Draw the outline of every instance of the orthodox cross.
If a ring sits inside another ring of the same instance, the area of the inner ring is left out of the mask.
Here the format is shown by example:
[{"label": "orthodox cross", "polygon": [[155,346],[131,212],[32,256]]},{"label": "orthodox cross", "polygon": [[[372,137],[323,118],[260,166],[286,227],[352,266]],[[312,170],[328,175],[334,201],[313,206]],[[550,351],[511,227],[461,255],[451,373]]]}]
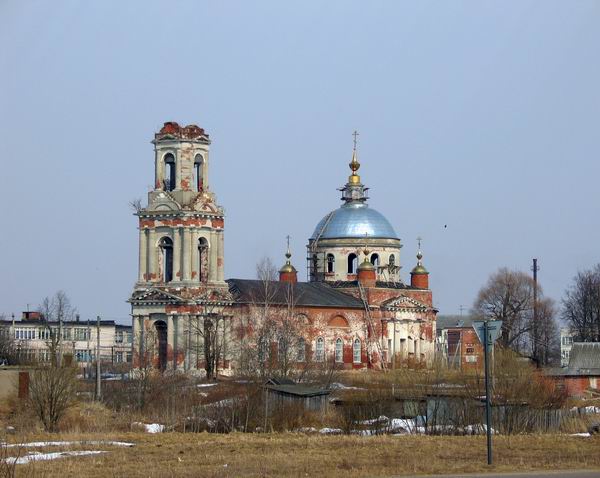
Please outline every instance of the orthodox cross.
[{"label": "orthodox cross", "polygon": [[421,247],[421,243],[422,239],[419,235],[417,238],[418,244],[418,248],[420,251]]},{"label": "orthodox cross", "polygon": [[353,135],[354,139],[353,140],[354,146],[354,150],[356,150],[357,144],[357,136],[360,134],[355,130],[352,135]]}]

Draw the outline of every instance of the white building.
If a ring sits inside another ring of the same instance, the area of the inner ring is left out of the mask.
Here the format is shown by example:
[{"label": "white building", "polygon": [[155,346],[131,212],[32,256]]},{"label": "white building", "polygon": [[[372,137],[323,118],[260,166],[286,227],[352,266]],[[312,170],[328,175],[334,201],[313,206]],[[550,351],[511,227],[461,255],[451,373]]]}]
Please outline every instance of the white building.
[{"label": "white building", "polygon": [[573,343],[573,334],[567,329],[561,329],[560,334],[561,358],[561,366],[564,367],[568,366],[572,347]]}]

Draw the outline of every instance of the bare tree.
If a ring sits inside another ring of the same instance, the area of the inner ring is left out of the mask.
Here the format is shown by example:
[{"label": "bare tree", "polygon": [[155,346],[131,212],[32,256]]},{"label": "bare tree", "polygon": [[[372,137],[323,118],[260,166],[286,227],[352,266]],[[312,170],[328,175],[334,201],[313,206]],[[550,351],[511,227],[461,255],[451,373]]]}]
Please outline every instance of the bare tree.
[{"label": "bare tree", "polygon": [[[74,319],[77,312],[66,293],[60,289],[54,296],[44,298],[38,309],[45,323],[46,329],[46,344],[52,358],[52,362],[54,366],[59,366],[62,361],[63,347],[62,343],[64,338],[63,329],[63,325],[64,321],[70,321]],[[57,324],[52,327],[52,323]]]},{"label": "bare tree", "polygon": [[538,284],[538,310],[537,327],[533,327],[534,316],[533,312],[534,302],[533,293],[534,283],[531,277],[521,271],[512,271],[506,268],[502,268],[490,276],[487,283],[479,292],[473,307],[474,314],[481,318],[491,320],[501,320],[503,324],[499,344],[531,357],[540,364],[547,364],[555,356],[558,337],[558,331],[555,319],[555,310],[552,300],[543,297],[543,292]]},{"label": "bare tree", "polygon": [[596,264],[592,269],[581,271],[575,276],[570,287],[566,292],[562,304],[562,317],[568,324],[577,341],[594,342],[600,342],[600,264]]},{"label": "bare tree", "polygon": [[42,423],[46,431],[51,432],[57,431],[57,426],[66,411],[75,402],[77,381],[76,376],[76,370],[72,367],[61,367],[52,366],[48,367],[41,367],[31,372],[30,387],[30,401],[33,409]]},{"label": "bare tree", "polygon": [[135,198],[129,202],[129,205],[136,214],[140,212],[143,208],[142,199],[140,198]]}]

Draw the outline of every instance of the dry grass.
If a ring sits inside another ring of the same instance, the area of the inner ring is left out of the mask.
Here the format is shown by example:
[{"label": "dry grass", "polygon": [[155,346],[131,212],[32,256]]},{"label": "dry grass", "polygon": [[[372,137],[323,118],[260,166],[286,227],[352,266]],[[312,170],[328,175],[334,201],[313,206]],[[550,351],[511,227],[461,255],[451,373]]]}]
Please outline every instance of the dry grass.
[{"label": "dry grass", "polygon": [[103,447],[110,452],[101,456],[78,458],[66,458],[58,461],[19,466],[20,474],[31,474],[47,476],[79,476],[94,477],[127,476],[161,477],[168,476],[326,476],[330,477],[383,476],[414,474],[463,473],[483,471],[513,471],[563,469],[600,469],[600,438],[585,438],[550,435],[495,437],[495,464],[491,469],[485,465],[485,437],[379,436],[375,437],[333,436],[311,436],[299,434],[231,434],[227,435],[170,433],[155,435],[127,433],[122,434],[82,434],[31,436],[26,439],[79,440],[115,439],[136,442],[136,448]]}]

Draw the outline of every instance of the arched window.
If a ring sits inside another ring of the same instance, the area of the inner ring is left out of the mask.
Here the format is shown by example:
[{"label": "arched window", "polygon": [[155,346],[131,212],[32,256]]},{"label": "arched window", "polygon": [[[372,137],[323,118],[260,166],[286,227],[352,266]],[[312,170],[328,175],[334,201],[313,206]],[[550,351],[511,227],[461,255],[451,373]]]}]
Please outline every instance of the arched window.
[{"label": "arched window", "polygon": [[288,350],[287,349],[287,341],[284,337],[280,337],[278,341],[278,362],[281,364],[286,362]]},{"label": "arched window", "polygon": [[354,340],[353,345],[353,362],[356,363],[361,363],[361,342],[358,338]]},{"label": "arched window", "polygon": [[203,172],[202,174],[204,160],[201,154],[196,154],[194,162],[194,185],[195,189],[199,192],[203,191]]},{"label": "arched window", "polygon": [[324,352],[324,340],[322,337],[318,337],[316,341],[315,354],[315,360],[318,362],[323,362],[325,353]]},{"label": "arched window", "polygon": [[337,338],[335,342],[335,362],[338,363],[342,363],[343,361],[343,342],[341,338]]},{"label": "arched window", "polygon": [[354,274],[357,272],[358,262],[358,258],[356,254],[355,253],[351,253],[348,257],[348,273],[350,274]]},{"label": "arched window", "polygon": [[333,273],[335,270],[335,257],[334,255],[330,253],[331,254],[327,254],[327,272],[329,273]]},{"label": "arched window", "polygon": [[199,254],[198,261],[198,280],[201,282],[206,282],[208,278],[208,271],[209,257],[208,242],[206,238],[202,237],[198,239],[198,250]]},{"label": "arched window", "polygon": [[379,266],[380,258],[379,260],[379,256],[377,253],[373,253],[375,254],[372,254],[370,260],[372,265],[373,264],[376,268]]},{"label": "arched window", "polygon": [[171,191],[175,189],[176,185],[176,181],[175,160],[173,154],[169,153],[164,157],[164,189],[167,191]]},{"label": "arched window", "polygon": [[389,257],[389,268],[392,269],[394,268],[395,264],[395,256],[396,255],[392,254]]},{"label": "arched window", "polygon": [[299,338],[297,344],[297,361],[300,362],[304,362],[305,360],[306,350],[306,346],[305,339],[303,338]]},{"label": "arched window", "polygon": [[266,361],[268,353],[268,344],[267,340],[264,337],[259,340],[258,347],[258,359],[259,363],[262,363]]},{"label": "arched window", "polygon": [[162,264],[163,282],[171,282],[173,279],[173,244],[172,240],[168,237],[163,237],[160,241],[159,248],[160,246],[162,257]]}]

